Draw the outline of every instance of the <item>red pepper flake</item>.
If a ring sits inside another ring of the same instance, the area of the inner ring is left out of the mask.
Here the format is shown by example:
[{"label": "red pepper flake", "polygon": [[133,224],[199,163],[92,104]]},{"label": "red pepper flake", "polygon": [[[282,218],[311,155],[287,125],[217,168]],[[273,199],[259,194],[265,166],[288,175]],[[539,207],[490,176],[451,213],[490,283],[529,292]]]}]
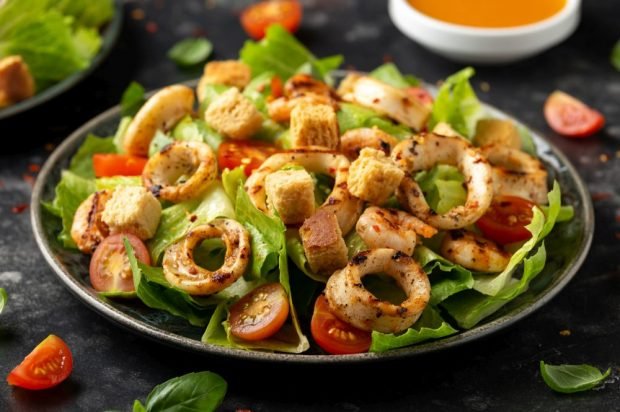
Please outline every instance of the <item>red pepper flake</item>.
[{"label": "red pepper flake", "polygon": [[192,32],[192,36],[195,37],[206,37],[207,35],[207,33],[205,29],[201,27],[195,27]]},{"label": "red pepper flake", "polygon": [[15,214],[20,214],[25,211],[28,207],[28,204],[24,203],[13,206],[11,209],[11,212]]},{"label": "red pepper flake", "polygon": [[615,238],[618,240],[620,240],[620,232],[616,232],[615,234]]},{"label": "red pepper flake", "polygon": [[192,214],[189,218],[190,222],[192,222],[192,223],[196,221],[197,220],[197,216],[194,214]]},{"label": "red pepper flake", "polygon": [[148,21],[150,22],[147,22],[146,27],[147,32],[151,33],[152,34],[156,33],[158,30],[158,24],[152,21]]},{"label": "red pepper flake", "polygon": [[612,194],[608,192],[595,192],[591,194],[592,200],[596,202],[597,201],[602,201],[611,198]]},{"label": "red pepper flake", "polygon": [[384,54],[383,58],[383,62],[385,63],[389,63],[394,61],[393,56],[389,54]]},{"label": "red pepper flake", "polygon": [[145,13],[143,9],[137,8],[131,11],[131,18],[134,20],[143,20],[145,17]]},{"label": "red pepper flake", "polygon": [[56,146],[52,143],[46,143],[44,147],[45,150],[49,152],[53,151],[55,147]]},{"label": "red pepper flake", "polygon": [[620,214],[616,214],[615,219],[617,223],[620,223]]},{"label": "red pepper flake", "polygon": [[345,69],[348,71],[357,71],[356,67],[354,65],[350,64],[349,64],[345,66]]},{"label": "red pepper flake", "polygon": [[40,171],[41,167],[39,164],[32,163],[28,165],[28,170],[32,173],[36,173]]},{"label": "red pepper flake", "polygon": [[28,174],[23,174],[22,176],[22,180],[27,183],[31,186],[33,186],[35,181],[35,178],[32,176]]}]

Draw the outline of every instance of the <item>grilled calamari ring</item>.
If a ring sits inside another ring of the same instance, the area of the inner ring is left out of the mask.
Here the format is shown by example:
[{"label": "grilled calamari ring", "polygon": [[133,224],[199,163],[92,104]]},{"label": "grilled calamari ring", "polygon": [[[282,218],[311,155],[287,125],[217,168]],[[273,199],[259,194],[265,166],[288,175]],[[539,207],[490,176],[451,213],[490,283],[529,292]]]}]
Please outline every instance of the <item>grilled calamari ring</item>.
[{"label": "grilled calamari ring", "polygon": [[206,187],[217,177],[217,164],[215,156],[210,147],[205,143],[191,141],[187,142],[175,141],[151,157],[146,164],[142,174],[143,185],[157,197],[173,202],[178,202],[193,198],[201,194]]},{"label": "grilled calamari ring", "polygon": [[393,147],[397,145],[398,141],[396,138],[384,132],[376,127],[372,128],[359,128],[349,130],[342,135],[340,141],[340,147],[342,152],[348,159],[352,161],[358,158],[361,150],[364,148],[371,148],[385,152],[385,156],[389,156]]},{"label": "grilled calamari ring", "polygon": [[[325,291],[325,295],[334,314],[342,320],[360,329],[368,331],[374,330],[384,333],[397,333],[405,330],[415,323],[422,313],[430,299],[430,285],[427,275],[416,261],[403,253],[393,249],[381,248],[362,252],[353,257],[348,265],[343,269],[334,273],[328,280]],[[385,273],[394,279],[406,294],[407,298],[398,305],[378,299],[363,286],[362,279],[365,275]]]},{"label": "grilled calamari ring", "polygon": [[[163,260],[164,275],[170,284],[193,295],[209,295],[220,291],[232,284],[245,272],[250,256],[250,243],[248,231],[239,223],[230,219],[217,219],[207,224],[200,225],[190,230],[185,237],[170,246],[165,252]],[[224,263],[218,270],[211,271],[197,265],[193,258],[194,250],[204,239],[221,237],[226,247],[226,253]]]},{"label": "grilled calamari ring", "polygon": [[486,156],[492,166],[494,193],[496,195],[509,195],[521,197],[532,201],[538,204],[543,204],[547,203],[547,195],[548,191],[547,178],[547,172],[544,166],[540,160],[520,150],[502,145],[493,144],[481,148],[482,153]]},{"label": "grilled calamari ring", "polygon": [[85,253],[89,254],[93,253],[101,241],[109,235],[109,229],[102,219],[102,215],[106,204],[112,195],[112,191],[102,190],[92,194],[82,202],[76,211],[72,224],[70,233],[79,250]]},{"label": "grilled calamari ring", "polygon": [[255,207],[267,214],[271,213],[266,204],[265,180],[268,175],[279,170],[284,166],[290,164],[296,164],[302,166],[310,172],[325,173],[335,178],[333,190],[321,207],[330,207],[336,215],[341,230],[344,235],[352,229],[362,212],[363,202],[348,192],[347,183],[350,162],[345,156],[319,147],[306,147],[272,155],[247,179],[245,187]]},{"label": "grilled calamari ring", "polygon": [[440,254],[447,259],[466,268],[479,272],[501,272],[505,269],[509,262],[511,255],[500,247],[494,242],[467,230],[454,230],[446,233],[442,241],[440,248]]},{"label": "grilled calamari ring", "polygon": [[123,145],[125,150],[128,154],[146,157],[152,140],[158,130],[168,130],[173,126],[182,118],[192,112],[195,98],[193,90],[187,86],[181,85],[172,85],[162,89],[149,98],[136,115],[131,122],[123,139]]},{"label": "grilled calamari ring", "polygon": [[[392,158],[407,174],[397,190],[397,197],[399,201],[410,212],[427,223],[439,229],[459,229],[474,223],[485,213],[490,205],[493,195],[493,185],[491,168],[487,160],[480,151],[461,138],[440,136],[432,133],[419,135],[398,144],[392,151]],[[438,214],[430,208],[419,185],[411,176],[417,172],[431,168],[437,164],[448,164],[457,166],[464,177],[467,191],[466,204],[455,207],[443,214]]]}]

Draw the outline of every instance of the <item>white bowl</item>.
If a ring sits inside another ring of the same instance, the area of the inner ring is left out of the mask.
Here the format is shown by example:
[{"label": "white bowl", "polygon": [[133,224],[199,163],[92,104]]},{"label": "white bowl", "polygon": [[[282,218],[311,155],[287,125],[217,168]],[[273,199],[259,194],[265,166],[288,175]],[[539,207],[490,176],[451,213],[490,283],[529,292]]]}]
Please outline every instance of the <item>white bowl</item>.
[{"label": "white bowl", "polygon": [[516,27],[504,28],[481,28],[447,23],[428,16],[415,9],[405,0],[389,0],[389,14],[396,27],[407,36],[433,52],[458,62],[484,64],[498,64],[516,61],[535,55],[561,42],[574,32],[579,22],[581,0],[567,0],[563,9],[551,17],[535,23]]}]

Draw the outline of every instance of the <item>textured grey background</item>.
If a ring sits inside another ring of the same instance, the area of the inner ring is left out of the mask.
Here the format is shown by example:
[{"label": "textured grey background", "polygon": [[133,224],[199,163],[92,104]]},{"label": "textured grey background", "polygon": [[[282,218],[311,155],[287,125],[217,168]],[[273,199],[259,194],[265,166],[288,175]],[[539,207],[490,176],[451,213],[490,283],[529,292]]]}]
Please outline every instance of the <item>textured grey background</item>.
[{"label": "textured grey background", "polygon": [[[615,0],[585,0],[582,25],[568,41],[540,56],[511,66],[479,68],[474,83],[481,99],[515,115],[543,133],[569,156],[586,180],[595,200],[597,230],[592,250],[582,270],[559,296],[537,313],[504,332],[449,352],[384,365],[338,368],[284,368],[191,355],[153,343],[113,325],[84,306],[61,285],[36,248],[29,222],[29,210],[17,215],[10,209],[30,200],[30,164],[41,164],[49,154],[49,144],[56,144],[91,117],[116,103],[129,81],[137,80],[150,89],[199,76],[199,71],[181,71],[165,57],[166,50],[179,39],[198,33],[206,34],[215,44],[214,58],[233,58],[245,39],[237,18],[240,6],[247,2],[154,0],[125,2],[126,19],[118,46],[94,75],[71,91],[43,107],[0,124],[3,149],[0,153],[0,286],[6,288],[11,299],[0,319],[0,375],[2,379],[35,345],[52,332],[64,338],[73,350],[76,365],[70,379],[54,390],[34,393],[12,388],[0,382],[0,411],[130,409],[134,398],[144,398],[155,384],[190,371],[212,370],[227,378],[230,390],[221,410],[249,408],[255,411],[289,410],[306,411],[465,410],[620,410],[618,343],[620,339],[620,208],[620,74],[609,65],[609,51],[620,35],[620,10]],[[458,65],[431,54],[401,35],[388,20],[385,1],[315,0],[304,1],[306,11],[299,38],[320,56],[344,53],[348,65],[368,70],[391,58],[404,70],[434,82],[459,69]],[[606,131],[588,140],[566,140],[551,133],[542,116],[542,105],[549,92],[558,88],[580,97],[607,115]],[[537,370],[541,358],[550,363],[588,363],[613,369],[613,379],[601,389],[571,396],[556,395],[544,385]],[[560,330],[570,329],[570,336],[560,336]],[[484,81],[491,89],[480,90]]]}]

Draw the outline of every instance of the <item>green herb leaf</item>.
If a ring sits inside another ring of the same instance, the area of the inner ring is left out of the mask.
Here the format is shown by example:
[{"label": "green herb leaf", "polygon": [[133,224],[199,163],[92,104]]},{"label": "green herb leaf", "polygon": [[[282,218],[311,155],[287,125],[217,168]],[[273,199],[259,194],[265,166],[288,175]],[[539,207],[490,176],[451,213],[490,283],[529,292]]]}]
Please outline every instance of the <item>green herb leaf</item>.
[{"label": "green herb leaf", "polygon": [[412,132],[408,127],[394,123],[373,110],[349,103],[340,103],[340,109],[337,113],[340,133],[343,133],[349,130],[358,128],[375,126],[387,133],[401,140],[411,137]]},{"label": "green herb leaf", "polygon": [[620,41],[618,41],[615,45],[612,50],[611,57],[611,63],[616,70],[620,71]]},{"label": "green herb leaf", "polygon": [[402,74],[394,63],[386,63],[371,72],[370,76],[385,83],[389,84],[397,88],[403,88],[420,85],[420,81],[415,76],[409,75],[406,76]]},{"label": "green herb leaf", "polygon": [[211,412],[216,410],[222,402],[227,392],[227,382],[220,376],[211,372],[207,371],[203,372],[191,373],[171,379],[155,387],[148,396],[144,405],[139,403],[134,403],[134,412],[139,411],[153,412],[158,411],[192,412],[196,411],[207,412]]},{"label": "green herb leaf", "polygon": [[139,400],[135,400],[133,406],[132,411],[135,412],[147,412],[145,407],[144,406]]},{"label": "green herb leaf", "polygon": [[547,365],[544,361],[540,361],[540,369],[541,375],[545,383],[552,389],[557,392],[564,393],[574,393],[589,390],[603,382],[611,374],[611,367],[604,373],[592,366],[586,364],[576,365]]},{"label": "green herb leaf", "polygon": [[2,313],[8,299],[8,296],[5,289],[4,288],[0,288],[0,313]]},{"label": "green herb leaf", "polygon": [[431,170],[418,173],[415,178],[423,192],[431,208],[437,213],[442,214],[455,207],[465,204],[467,193],[463,186],[464,178],[456,167],[449,165],[436,165]]},{"label": "green herb leaf", "polygon": [[184,67],[196,65],[205,61],[209,56],[213,50],[213,46],[211,42],[205,38],[187,38],[175,44],[168,52],[168,57],[178,65]]},{"label": "green herb leaf", "polygon": [[132,81],[122,94],[120,105],[121,103],[121,112],[122,116],[134,116],[139,110],[142,106],[146,100],[144,95],[145,91],[144,87],[138,83],[134,81]]},{"label": "green herb leaf", "polygon": [[83,178],[94,178],[95,176],[92,159],[94,154],[99,153],[116,153],[116,146],[112,137],[103,138],[90,134],[89,134],[73,157],[70,163],[69,171]]}]

